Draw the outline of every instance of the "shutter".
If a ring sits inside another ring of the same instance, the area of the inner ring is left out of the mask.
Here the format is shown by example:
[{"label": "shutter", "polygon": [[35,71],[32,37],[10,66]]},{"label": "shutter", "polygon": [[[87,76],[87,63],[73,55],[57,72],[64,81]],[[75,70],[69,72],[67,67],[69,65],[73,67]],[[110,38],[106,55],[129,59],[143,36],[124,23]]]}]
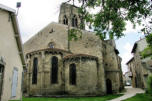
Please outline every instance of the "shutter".
[{"label": "shutter", "polygon": [[12,97],[15,97],[16,96],[16,92],[18,79],[18,73],[17,69],[14,69],[13,73],[12,84]]}]

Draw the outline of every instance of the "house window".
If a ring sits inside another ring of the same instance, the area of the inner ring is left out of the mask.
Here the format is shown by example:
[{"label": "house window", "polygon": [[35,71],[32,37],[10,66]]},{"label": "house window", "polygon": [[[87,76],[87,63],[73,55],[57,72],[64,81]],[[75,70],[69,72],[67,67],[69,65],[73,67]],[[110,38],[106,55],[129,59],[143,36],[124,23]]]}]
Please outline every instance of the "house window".
[{"label": "house window", "polygon": [[70,64],[69,69],[69,80],[71,85],[76,85],[76,65],[74,64]]},{"label": "house window", "polygon": [[33,69],[32,80],[32,84],[37,84],[37,75],[38,63],[38,58],[34,58],[33,63]]},{"label": "house window", "polygon": [[51,71],[52,71],[51,75],[50,79],[51,77],[51,83],[53,84],[57,83],[58,79],[58,58],[54,56],[53,55],[51,62],[52,62],[52,66]]},{"label": "house window", "polygon": [[4,66],[0,64],[0,73],[3,73],[4,69]]},{"label": "house window", "polygon": [[0,97],[2,94],[2,90],[3,84],[4,72],[4,65],[0,64]]},{"label": "house window", "polygon": [[68,20],[66,16],[67,15],[64,15],[63,22],[63,24],[68,25]]},{"label": "house window", "polygon": [[77,27],[78,23],[78,21],[76,16],[75,14],[72,18],[72,27]]}]

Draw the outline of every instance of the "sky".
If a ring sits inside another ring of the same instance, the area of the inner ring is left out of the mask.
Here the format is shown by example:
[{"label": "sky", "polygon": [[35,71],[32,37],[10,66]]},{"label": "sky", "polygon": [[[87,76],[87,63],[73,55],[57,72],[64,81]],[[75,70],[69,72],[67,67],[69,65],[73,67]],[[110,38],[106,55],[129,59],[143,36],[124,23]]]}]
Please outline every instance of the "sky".
[{"label": "sky", "polygon": [[[9,7],[14,9],[17,10],[16,6],[16,2],[21,2],[21,6],[19,9],[17,17],[18,18],[19,26],[21,34],[22,41],[23,43],[25,42],[34,35],[40,30],[52,22],[58,22],[58,19],[60,4],[63,2],[68,0],[0,0],[0,4],[2,4]],[[140,26],[137,26],[136,29],[133,29],[132,24],[128,22],[127,21],[126,31],[124,31],[125,35],[125,36],[117,40],[116,41],[116,46],[120,53],[119,55],[122,59],[122,67],[123,73],[127,72],[128,71],[126,63],[127,63],[132,56],[131,51],[133,46],[136,41],[141,39],[143,36],[140,32],[139,34]]]}]

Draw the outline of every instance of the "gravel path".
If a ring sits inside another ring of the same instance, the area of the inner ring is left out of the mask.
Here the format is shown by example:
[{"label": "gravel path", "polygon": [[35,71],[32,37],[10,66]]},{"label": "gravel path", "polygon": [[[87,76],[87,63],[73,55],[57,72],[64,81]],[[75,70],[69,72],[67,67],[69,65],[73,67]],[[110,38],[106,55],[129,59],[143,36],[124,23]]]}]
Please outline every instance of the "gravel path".
[{"label": "gravel path", "polygon": [[127,91],[123,93],[124,95],[115,99],[109,101],[121,101],[136,95],[138,93],[144,93],[145,91],[139,88],[133,88],[129,86],[124,88],[127,90]]}]

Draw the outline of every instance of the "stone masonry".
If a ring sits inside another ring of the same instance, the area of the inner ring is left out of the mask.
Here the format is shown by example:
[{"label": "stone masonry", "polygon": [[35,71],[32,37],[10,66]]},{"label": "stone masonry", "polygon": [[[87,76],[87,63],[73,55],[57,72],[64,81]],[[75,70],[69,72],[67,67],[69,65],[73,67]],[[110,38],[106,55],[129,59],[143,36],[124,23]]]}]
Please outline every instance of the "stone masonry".
[{"label": "stone masonry", "polygon": [[32,96],[49,96],[56,95],[89,96],[104,95],[108,93],[114,93],[118,92],[123,89],[123,84],[121,66],[121,59],[118,55],[119,53],[115,46],[115,42],[112,40],[103,41],[98,38],[93,32],[87,31],[82,28],[81,27],[82,37],[77,40],[78,41],[73,40],[69,41],[68,38],[68,32],[69,28],[74,28],[79,29],[79,23],[83,21],[79,18],[81,18],[78,13],[78,7],[68,4],[63,3],[60,8],[59,23],[51,23],[26,42],[24,45],[24,51],[26,55],[27,68],[27,72],[25,74],[24,88],[24,92]]}]

